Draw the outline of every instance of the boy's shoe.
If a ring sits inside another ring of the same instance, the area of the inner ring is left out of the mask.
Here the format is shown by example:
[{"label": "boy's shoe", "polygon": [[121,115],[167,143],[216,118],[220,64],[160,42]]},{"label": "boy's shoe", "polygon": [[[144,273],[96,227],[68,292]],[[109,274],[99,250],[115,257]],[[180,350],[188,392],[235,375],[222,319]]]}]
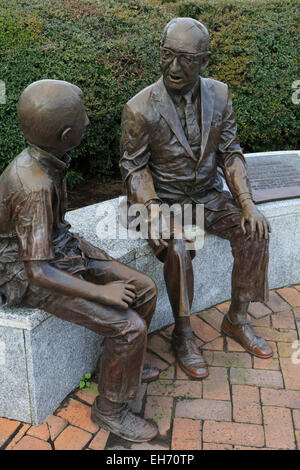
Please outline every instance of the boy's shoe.
[{"label": "boy's shoe", "polygon": [[93,422],[102,428],[126,440],[134,442],[147,442],[157,437],[158,433],[157,427],[140,417],[134,414],[130,409],[127,403],[125,403],[118,405],[112,402],[112,411],[107,410],[103,411],[98,407],[97,397],[94,402],[92,408],[91,417]]}]

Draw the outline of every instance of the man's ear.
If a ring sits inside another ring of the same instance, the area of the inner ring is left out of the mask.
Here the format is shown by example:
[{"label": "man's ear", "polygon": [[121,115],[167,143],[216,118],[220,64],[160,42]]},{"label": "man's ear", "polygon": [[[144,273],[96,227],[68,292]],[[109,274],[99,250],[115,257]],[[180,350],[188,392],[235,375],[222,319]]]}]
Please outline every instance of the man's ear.
[{"label": "man's ear", "polygon": [[208,52],[204,55],[203,55],[201,64],[200,69],[200,74],[202,75],[203,73],[207,67],[210,59],[211,54],[212,53]]},{"label": "man's ear", "polygon": [[68,137],[71,130],[71,128],[69,127],[65,129],[62,133],[60,139],[62,142],[66,140],[67,140]]}]

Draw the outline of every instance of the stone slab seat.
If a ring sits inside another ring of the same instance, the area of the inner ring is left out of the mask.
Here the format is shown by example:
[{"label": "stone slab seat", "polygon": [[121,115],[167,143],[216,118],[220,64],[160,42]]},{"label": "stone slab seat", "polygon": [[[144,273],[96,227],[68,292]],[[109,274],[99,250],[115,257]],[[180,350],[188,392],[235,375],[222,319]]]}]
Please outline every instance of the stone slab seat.
[{"label": "stone slab seat", "polygon": [[[0,416],[31,423],[37,425],[43,422],[78,384],[81,376],[94,370],[101,348],[102,339],[94,333],[86,329],[59,319],[42,311],[23,308],[9,309],[0,304]],[[118,212],[118,198],[69,212],[66,217],[72,225],[73,231],[79,233],[92,243],[101,247],[115,258],[146,273],[156,281],[159,291],[157,308],[151,327],[152,331],[163,327],[173,322],[171,311],[163,279],[163,265],[155,258],[146,241],[142,240],[116,240],[111,238],[115,225],[113,211]],[[269,218],[273,230],[270,246],[269,280],[271,289],[291,284],[299,283],[300,271],[300,198],[260,204],[260,209]],[[195,275],[195,295],[192,312],[197,312],[230,298],[232,260],[230,244],[226,241],[211,235],[205,235],[204,247],[198,251],[193,263]],[[107,240],[99,240],[96,231],[96,226],[103,227],[102,213],[109,221]],[[248,159],[258,154],[248,154]]]}]

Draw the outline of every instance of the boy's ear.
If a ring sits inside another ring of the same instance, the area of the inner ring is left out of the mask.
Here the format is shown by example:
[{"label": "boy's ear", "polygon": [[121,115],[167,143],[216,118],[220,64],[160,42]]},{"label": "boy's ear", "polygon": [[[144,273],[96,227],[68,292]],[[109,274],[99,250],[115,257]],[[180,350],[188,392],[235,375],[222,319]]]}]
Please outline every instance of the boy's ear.
[{"label": "boy's ear", "polygon": [[61,136],[60,140],[61,138],[61,141],[65,141],[67,138],[71,130],[71,128],[70,127],[66,128],[62,133]]}]

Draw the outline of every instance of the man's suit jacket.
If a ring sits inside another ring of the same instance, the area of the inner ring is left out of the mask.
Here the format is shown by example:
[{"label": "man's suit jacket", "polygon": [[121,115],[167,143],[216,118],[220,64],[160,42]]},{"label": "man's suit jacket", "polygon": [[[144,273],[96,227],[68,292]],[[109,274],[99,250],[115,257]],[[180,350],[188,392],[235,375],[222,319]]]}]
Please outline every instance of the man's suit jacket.
[{"label": "man's suit jacket", "polygon": [[195,156],[184,133],[181,123],[172,100],[166,89],[162,78],[133,97],[125,106],[122,119],[121,157],[120,166],[126,193],[130,202],[144,204],[153,199],[158,199],[168,203],[179,202],[183,203],[192,202],[204,202],[210,210],[222,210],[222,202],[223,198],[209,197],[209,194],[217,194],[213,189],[222,192],[223,183],[218,172],[218,167],[224,168],[233,155],[238,157],[245,163],[241,148],[237,139],[237,128],[232,109],[232,104],[227,85],[223,83],[212,79],[199,77],[201,98],[201,148],[200,155]]}]

